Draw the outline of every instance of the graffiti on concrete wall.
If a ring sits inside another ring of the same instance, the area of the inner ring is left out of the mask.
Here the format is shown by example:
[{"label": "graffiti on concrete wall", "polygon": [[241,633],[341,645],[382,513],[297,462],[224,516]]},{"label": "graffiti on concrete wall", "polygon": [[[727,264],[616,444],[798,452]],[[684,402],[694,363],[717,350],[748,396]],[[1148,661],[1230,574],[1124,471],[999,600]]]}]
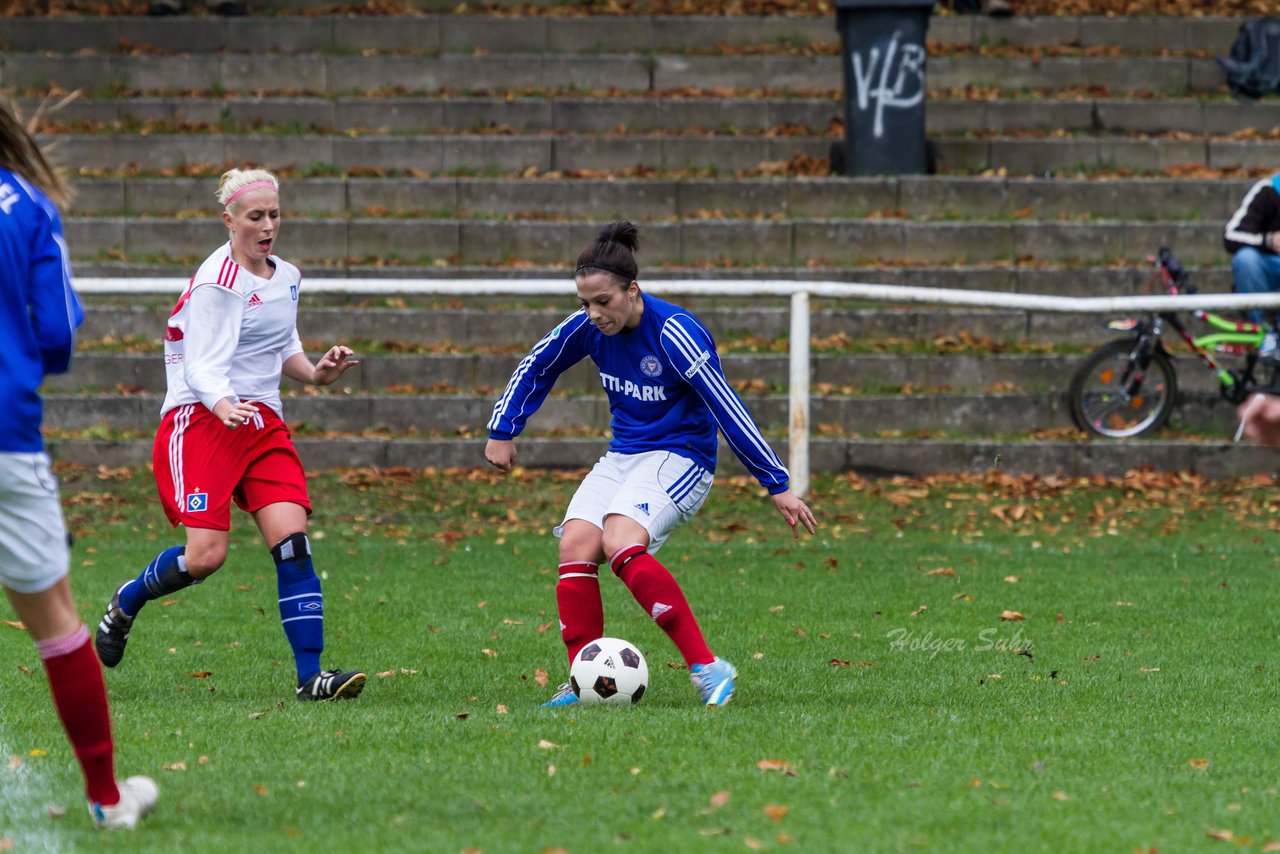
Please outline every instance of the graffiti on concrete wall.
[{"label": "graffiti on concrete wall", "polygon": [[896,30],[890,39],[878,41],[863,53],[855,50],[851,52],[852,72],[857,110],[862,113],[874,108],[873,134],[876,139],[884,136],[884,113],[886,109],[908,109],[920,104],[924,96],[924,73],[926,54],[921,44],[902,44],[902,33]]}]

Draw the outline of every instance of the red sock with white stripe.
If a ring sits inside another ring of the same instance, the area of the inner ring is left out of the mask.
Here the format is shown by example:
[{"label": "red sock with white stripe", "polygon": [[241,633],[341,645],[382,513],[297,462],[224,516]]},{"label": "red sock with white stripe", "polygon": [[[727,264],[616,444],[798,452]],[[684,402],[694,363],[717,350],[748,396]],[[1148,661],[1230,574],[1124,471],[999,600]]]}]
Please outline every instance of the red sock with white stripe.
[{"label": "red sock with white stripe", "polygon": [[556,593],[561,632],[571,665],[581,647],[602,636],[604,631],[603,610],[598,579],[598,564],[589,562],[567,562],[559,565],[559,578],[556,589]]},{"label": "red sock with white stripe", "polygon": [[636,544],[620,549],[610,560],[611,566],[637,601],[674,642],[687,664],[710,664],[715,658],[706,644],[697,621],[678,583],[667,569],[650,554],[644,545]]},{"label": "red sock with white stripe", "polygon": [[78,631],[68,636],[40,641],[35,644],[47,673],[55,706],[84,773],[88,798],[91,802],[107,806],[117,804],[120,798],[114,775],[113,744],[108,706],[101,666],[91,644],[88,630],[82,624]]}]

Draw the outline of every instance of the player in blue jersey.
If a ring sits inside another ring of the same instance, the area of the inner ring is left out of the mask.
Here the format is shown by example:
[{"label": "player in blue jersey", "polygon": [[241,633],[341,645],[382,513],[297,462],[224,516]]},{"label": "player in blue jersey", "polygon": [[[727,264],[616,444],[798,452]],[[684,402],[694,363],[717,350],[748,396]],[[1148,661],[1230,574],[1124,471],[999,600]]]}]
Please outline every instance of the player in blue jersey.
[{"label": "player in blue jersey", "polygon": [[6,343],[0,350],[0,409],[6,414],[5,430],[0,431],[0,585],[32,638],[45,669],[55,705],[82,770],[92,819],[99,828],[131,828],[153,807],[159,793],[151,778],[137,776],[117,782],[114,775],[114,746],[102,670],[70,591],[68,539],[57,490],[41,433],[42,401],[38,390],[45,376],[69,370],[76,330],[85,315],[71,286],[69,257],[55,200],[65,203],[70,191],[42,156],[34,139],[9,109],[0,106],[0,335]]},{"label": "player in blue jersey", "polygon": [[[560,537],[557,600],[563,640],[571,662],[584,645],[605,634],[597,568],[605,559],[640,604],[675,643],[689,667],[693,682],[706,706],[724,706],[733,696],[737,673],[730,663],[712,654],[679,584],[654,556],[673,530],[695,515],[712,487],[719,431],[742,462],[769,493],[775,506],[798,537],[798,525],[815,534],[817,522],[809,507],[789,489],[789,475],[726,380],[712,336],[690,312],[642,292],[637,281],[637,228],[629,222],[610,223],[579,257],[575,277],[580,308],[543,337],[517,367],[492,413],[485,456],[493,466],[508,472],[516,461],[515,439],[547,395],[560,374],[584,358],[594,361],[610,402],[613,438],[609,449],[579,486],[556,533]],[[578,702],[571,688],[564,684],[546,706],[563,706]]]}]

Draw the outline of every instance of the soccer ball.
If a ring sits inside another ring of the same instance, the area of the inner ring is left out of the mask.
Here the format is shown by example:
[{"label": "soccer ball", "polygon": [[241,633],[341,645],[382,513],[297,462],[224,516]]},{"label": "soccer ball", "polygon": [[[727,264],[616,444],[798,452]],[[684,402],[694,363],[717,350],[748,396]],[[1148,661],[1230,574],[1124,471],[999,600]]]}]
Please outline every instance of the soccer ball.
[{"label": "soccer ball", "polygon": [[580,650],[571,665],[570,676],[571,687],[582,704],[630,704],[639,702],[647,686],[648,668],[644,658],[634,645],[622,639],[605,637],[590,642]]}]

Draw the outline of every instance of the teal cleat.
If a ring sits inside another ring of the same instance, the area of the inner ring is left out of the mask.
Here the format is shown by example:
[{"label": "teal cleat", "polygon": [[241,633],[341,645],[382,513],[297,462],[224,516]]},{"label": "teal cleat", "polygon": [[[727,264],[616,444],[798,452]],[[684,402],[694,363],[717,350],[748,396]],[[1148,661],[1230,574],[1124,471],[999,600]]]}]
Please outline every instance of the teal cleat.
[{"label": "teal cleat", "polygon": [[557,693],[548,701],[541,705],[544,707],[555,708],[579,704],[579,699],[570,683],[564,683],[557,688]]},{"label": "teal cleat", "polygon": [[728,662],[717,657],[711,664],[695,664],[690,667],[691,681],[698,690],[705,706],[723,706],[731,701],[735,687],[736,669]]}]

